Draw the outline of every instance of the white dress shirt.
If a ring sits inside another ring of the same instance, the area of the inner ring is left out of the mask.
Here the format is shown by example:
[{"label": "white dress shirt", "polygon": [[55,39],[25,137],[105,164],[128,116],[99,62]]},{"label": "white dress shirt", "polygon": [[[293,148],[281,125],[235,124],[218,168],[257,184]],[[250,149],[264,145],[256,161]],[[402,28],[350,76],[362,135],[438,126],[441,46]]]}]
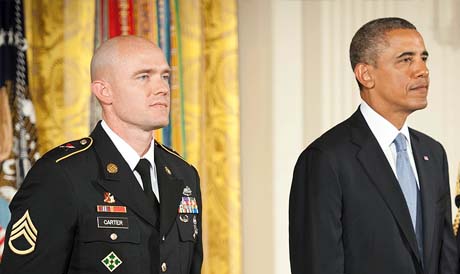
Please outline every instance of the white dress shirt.
[{"label": "white dress shirt", "polygon": [[143,185],[141,177],[139,173],[135,169],[138,163],[141,158],[147,159],[151,163],[150,171],[151,177],[152,189],[159,202],[159,190],[157,176],[156,168],[154,160],[154,148],[155,146],[153,138],[147,152],[141,157],[137,153],[133,148],[118,135],[112,131],[105,121],[102,121],[101,124],[102,127],[116,147],[133,172],[141,188],[143,189]]},{"label": "white dress shirt", "polygon": [[414,173],[417,183],[417,185],[420,189],[418,175],[413,155],[410,138],[408,127],[406,121],[400,131],[392,124],[387,120],[370,107],[366,102],[362,101],[360,106],[360,110],[373,134],[377,140],[387,159],[396,177],[396,159],[397,155],[396,148],[395,144],[393,143],[398,134],[401,133],[406,137],[405,139],[407,143],[407,150],[409,158],[410,164]]}]

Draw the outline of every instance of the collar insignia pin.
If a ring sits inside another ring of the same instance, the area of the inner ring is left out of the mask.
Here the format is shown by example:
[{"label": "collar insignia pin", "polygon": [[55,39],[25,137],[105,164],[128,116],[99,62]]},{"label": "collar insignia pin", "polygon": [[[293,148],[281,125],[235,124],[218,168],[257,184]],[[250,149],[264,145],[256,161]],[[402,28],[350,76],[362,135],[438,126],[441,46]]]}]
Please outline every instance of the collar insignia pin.
[{"label": "collar insignia pin", "polygon": [[118,168],[116,164],[112,163],[109,163],[106,167],[106,169],[109,173],[114,174],[118,172]]}]

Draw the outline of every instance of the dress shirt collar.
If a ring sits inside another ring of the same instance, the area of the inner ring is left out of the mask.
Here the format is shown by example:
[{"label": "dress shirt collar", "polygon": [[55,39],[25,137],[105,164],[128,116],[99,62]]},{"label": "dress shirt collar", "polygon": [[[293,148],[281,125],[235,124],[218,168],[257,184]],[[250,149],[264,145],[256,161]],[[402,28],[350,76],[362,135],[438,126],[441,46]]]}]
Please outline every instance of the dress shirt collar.
[{"label": "dress shirt collar", "polygon": [[154,141],[153,137],[150,146],[147,152],[141,157],[137,153],[132,147],[111,129],[104,120],[101,123],[102,128],[103,128],[117,149],[128,164],[132,171],[134,170],[140,159],[143,158],[147,159],[150,163],[153,168],[154,166]]},{"label": "dress shirt collar", "polygon": [[365,101],[361,101],[360,110],[364,117],[369,127],[376,138],[379,144],[382,148],[386,148],[390,147],[393,142],[398,134],[401,133],[406,137],[408,148],[411,145],[409,131],[406,121],[400,131],[396,127],[370,107]]}]

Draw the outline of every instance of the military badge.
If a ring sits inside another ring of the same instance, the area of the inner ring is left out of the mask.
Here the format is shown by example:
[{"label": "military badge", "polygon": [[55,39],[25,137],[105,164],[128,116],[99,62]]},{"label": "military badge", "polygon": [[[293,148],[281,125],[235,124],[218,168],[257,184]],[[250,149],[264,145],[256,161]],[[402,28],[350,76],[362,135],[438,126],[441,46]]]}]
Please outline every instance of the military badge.
[{"label": "military badge", "polygon": [[199,212],[197,203],[195,198],[193,197],[182,197],[182,199],[178,209],[178,213],[187,213],[198,214]]},{"label": "military badge", "polygon": [[101,261],[106,268],[111,272],[113,272],[116,268],[122,264],[122,262],[120,258],[112,251]]},{"label": "military badge", "polygon": [[[28,210],[25,213],[12,227],[8,244],[9,248],[16,254],[20,255],[24,255],[32,253],[35,249],[38,234],[38,230],[35,227],[30,217]],[[14,241],[22,237],[25,239],[29,246],[27,247],[21,247],[15,246]]]},{"label": "military badge", "polygon": [[106,167],[106,169],[110,174],[114,174],[118,172],[118,167],[117,165],[113,163],[109,163]]},{"label": "military badge", "polygon": [[186,223],[190,220],[189,219],[188,215],[184,214],[185,215],[180,214],[182,215],[179,215],[179,219],[183,222]]},{"label": "military badge", "polygon": [[59,146],[59,148],[63,148],[67,150],[68,149],[73,149],[76,147],[70,143],[67,143],[67,144]]},{"label": "military badge", "polygon": [[113,195],[111,193],[107,192],[105,192],[104,195],[104,201],[105,203],[109,203],[110,204],[115,203],[115,199]]},{"label": "military badge", "polygon": [[193,238],[195,239],[198,235],[198,227],[197,223],[198,224],[196,216],[197,215],[193,216],[193,221],[194,229]]},{"label": "military badge", "polygon": [[192,191],[189,186],[186,186],[183,190],[183,195],[188,197],[192,195]]}]

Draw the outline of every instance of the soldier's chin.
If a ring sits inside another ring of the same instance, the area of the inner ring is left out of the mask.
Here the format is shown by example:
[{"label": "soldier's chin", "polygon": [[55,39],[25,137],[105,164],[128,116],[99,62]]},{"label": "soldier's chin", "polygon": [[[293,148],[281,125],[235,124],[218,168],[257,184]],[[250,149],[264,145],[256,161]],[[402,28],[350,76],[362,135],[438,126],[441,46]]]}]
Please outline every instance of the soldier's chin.
[{"label": "soldier's chin", "polygon": [[153,126],[153,130],[155,130],[163,128],[168,126],[169,124],[169,119],[170,118],[166,119],[163,121],[159,121]]}]

